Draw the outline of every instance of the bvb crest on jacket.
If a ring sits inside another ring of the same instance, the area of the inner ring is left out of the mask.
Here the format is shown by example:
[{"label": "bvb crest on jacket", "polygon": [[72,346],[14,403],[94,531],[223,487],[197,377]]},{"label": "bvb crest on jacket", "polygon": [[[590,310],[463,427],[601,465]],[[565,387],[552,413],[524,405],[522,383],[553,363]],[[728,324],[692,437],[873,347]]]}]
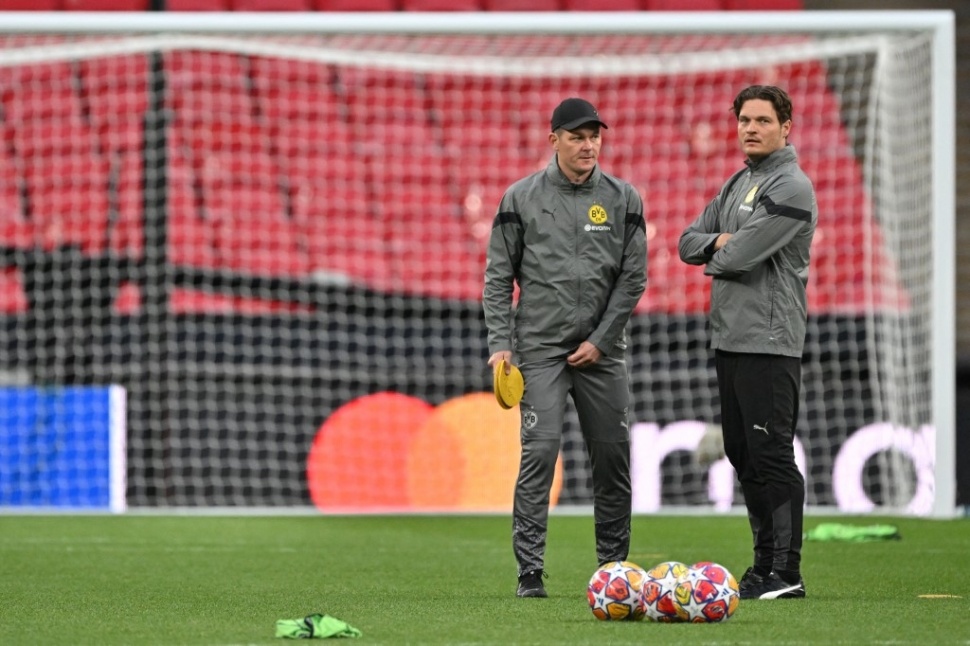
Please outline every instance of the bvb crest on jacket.
[{"label": "bvb crest on jacket", "polygon": [[592,204],[588,211],[588,216],[592,224],[587,224],[585,228],[588,231],[611,231],[611,226],[607,224],[608,218],[608,214],[605,208],[599,204]]},{"label": "bvb crest on jacket", "polygon": [[598,204],[594,204],[589,208],[588,214],[590,221],[596,224],[602,224],[606,222],[608,218],[608,214],[603,206]]}]

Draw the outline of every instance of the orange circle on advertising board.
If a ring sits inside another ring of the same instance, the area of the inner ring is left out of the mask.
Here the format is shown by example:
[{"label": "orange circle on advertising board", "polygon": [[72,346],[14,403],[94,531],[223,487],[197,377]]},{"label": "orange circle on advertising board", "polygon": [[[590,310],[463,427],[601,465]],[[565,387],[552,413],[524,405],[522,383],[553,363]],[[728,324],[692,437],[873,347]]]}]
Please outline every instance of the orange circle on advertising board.
[{"label": "orange circle on advertising board", "polygon": [[382,392],[355,399],[337,409],[322,425],[317,433],[308,456],[307,475],[310,496],[316,507],[330,511],[373,509],[400,509],[409,507],[407,484],[408,457],[412,437],[434,410],[431,405],[419,399],[394,392]]},{"label": "orange circle on advertising board", "polygon": [[[416,398],[388,392],[358,398],[339,408],[320,428],[308,458],[308,476],[311,498],[318,508],[325,511],[455,511],[478,512],[511,511],[520,455],[519,430],[519,407],[505,411],[497,405],[491,393],[474,393],[446,401],[436,408]],[[561,455],[556,468],[550,500],[551,507],[556,504],[562,488],[563,469]]]},{"label": "orange circle on advertising board", "polygon": [[[511,511],[515,484],[518,473],[520,450],[519,430],[520,424],[519,407],[505,410],[498,406],[490,393],[474,393],[447,401],[438,406],[414,437],[409,459],[408,480],[411,503],[415,508],[438,509],[455,509],[465,511]],[[562,462],[558,462],[551,498],[551,505],[557,503],[562,484]]]}]

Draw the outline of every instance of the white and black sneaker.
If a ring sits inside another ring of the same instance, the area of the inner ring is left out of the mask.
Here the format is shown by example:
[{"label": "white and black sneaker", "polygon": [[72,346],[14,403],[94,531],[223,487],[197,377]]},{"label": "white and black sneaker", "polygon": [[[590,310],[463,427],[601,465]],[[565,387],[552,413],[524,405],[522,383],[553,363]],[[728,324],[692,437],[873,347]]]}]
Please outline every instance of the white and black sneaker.
[{"label": "white and black sneaker", "polygon": [[[741,600],[750,599],[777,599],[804,598],[806,594],[804,583],[801,578],[795,583],[789,583],[780,578],[777,573],[772,572],[766,577],[760,577],[752,572],[754,576],[763,579],[759,582],[755,582],[753,577],[749,585],[739,591]],[[742,579],[748,576],[747,571]]]}]

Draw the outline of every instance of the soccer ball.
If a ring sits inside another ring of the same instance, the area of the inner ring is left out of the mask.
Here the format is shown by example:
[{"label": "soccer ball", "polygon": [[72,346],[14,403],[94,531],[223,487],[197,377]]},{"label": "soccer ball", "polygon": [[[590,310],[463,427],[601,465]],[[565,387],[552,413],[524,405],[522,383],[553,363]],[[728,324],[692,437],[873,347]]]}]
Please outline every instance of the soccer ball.
[{"label": "soccer ball", "polygon": [[736,578],[724,567],[714,562],[699,562],[691,566],[686,577],[676,586],[675,595],[677,602],[684,612],[686,621],[698,623],[712,623],[725,621],[733,615],[739,604],[739,590]]},{"label": "soccer ball", "polygon": [[686,621],[686,615],[678,603],[675,594],[676,587],[688,575],[688,567],[683,563],[675,561],[668,561],[657,564],[646,573],[646,579],[642,588],[642,595],[647,618],[652,621],[667,623]]},{"label": "soccer ball", "polygon": [[643,569],[631,561],[614,561],[601,566],[593,573],[587,588],[587,600],[594,616],[601,620],[619,620],[638,621],[644,617],[644,609],[641,591],[646,575]]}]

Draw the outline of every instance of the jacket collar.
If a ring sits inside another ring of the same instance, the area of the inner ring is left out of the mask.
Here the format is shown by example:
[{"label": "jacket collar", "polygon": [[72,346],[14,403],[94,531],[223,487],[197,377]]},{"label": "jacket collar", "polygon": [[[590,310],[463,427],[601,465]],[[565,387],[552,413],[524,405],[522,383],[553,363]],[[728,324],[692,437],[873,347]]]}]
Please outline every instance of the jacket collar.
[{"label": "jacket collar", "polygon": [[744,161],[751,172],[768,172],[773,171],[785,164],[797,162],[797,154],[793,144],[788,143],[785,147],[772,153],[765,158],[757,162],[753,162],[749,160]]},{"label": "jacket collar", "polygon": [[554,185],[565,188],[596,187],[602,174],[598,163],[593,169],[586,181],[581,184],[574,184],[563,174],[558,165],[557,154],[554,153],[546,170],[546,176]]}]

